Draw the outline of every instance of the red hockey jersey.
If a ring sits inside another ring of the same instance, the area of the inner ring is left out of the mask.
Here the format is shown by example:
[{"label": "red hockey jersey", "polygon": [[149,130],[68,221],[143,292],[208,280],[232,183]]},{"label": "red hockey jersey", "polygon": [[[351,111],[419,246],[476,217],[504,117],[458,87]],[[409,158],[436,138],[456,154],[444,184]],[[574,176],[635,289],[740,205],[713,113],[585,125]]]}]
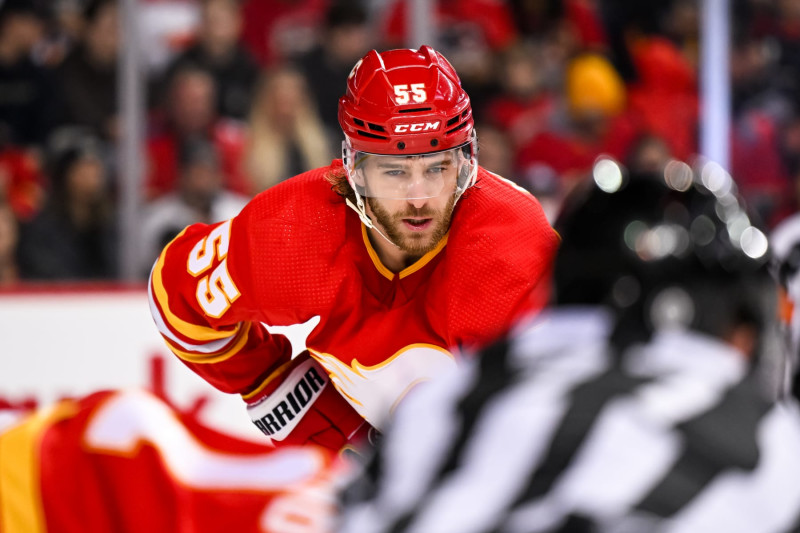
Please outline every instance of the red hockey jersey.
[{"label": "red hockey jersey", "polygon": [[[282,440],[296,427],[329,379],[359,416],[380,429],[397,402],[415,385],[454,365],[459,347],[485,344],[503,333],[520,314],[542,306],[546,299],[550,268],[558,240],[535,197],[481,168],[476,185],[467,190],[456,205],[450,231],[437,247],[405,270],[394,274],[382,265],[367,236],[367,230],[325,178],[327,172],[342,172],[340,161],[331,166],[301,174],[260,194],[234,219],[217,225],[192,225],[164,249],[151,274],[151,309],[159,330],[172,350],[192,369],[222,391],[242,394],[247,400],[269,388],[281,397],[259,427],[266,433]],[[269,334],[265,326],[301,324],[311,320],[317,323],[305,342],[309,353],[325,370],[290,362],[291,346],[285,337]],[[353,410],[336,408],[334,413],[320,416],[329,422],[353,426]]]},{"label": "red hockey jersey", "polygon": [[[145,391],[104,391],[76,400],[66,400],[20,419],[0,432],[0,533],[217,533],[225,530],[240,533],[286,533],[328,531],[335,511],[335,483],[349,468],[328,450],[314,446],[275,447],[247,442],[212,430],[173,410],[170,406]],[[0,409],[0,423],[5,413]]]}]

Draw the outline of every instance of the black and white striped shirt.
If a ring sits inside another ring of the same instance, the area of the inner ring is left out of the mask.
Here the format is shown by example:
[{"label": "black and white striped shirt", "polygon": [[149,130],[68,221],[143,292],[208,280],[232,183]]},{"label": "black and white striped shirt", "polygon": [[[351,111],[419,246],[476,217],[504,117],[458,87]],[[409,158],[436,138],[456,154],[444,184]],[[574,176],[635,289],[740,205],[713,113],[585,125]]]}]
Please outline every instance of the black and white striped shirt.
[{"label": "black and white striped shirt", "polygon": [[375,457],[344,493],[340,533],[404,532],[427,533],[598,531],[613,533],[667,532],[672,533],[748,533],[800,531],[800,414],[795,404],[775,404],[765,399],[740,353],[714,339],[691,332],[658,333],[649,344],[632,347],[619,357],[608,346],[609,319],[602,311],[585,309],[549,311],[530,327],[486,351],[477,362],[414,390],[400,405]]}]

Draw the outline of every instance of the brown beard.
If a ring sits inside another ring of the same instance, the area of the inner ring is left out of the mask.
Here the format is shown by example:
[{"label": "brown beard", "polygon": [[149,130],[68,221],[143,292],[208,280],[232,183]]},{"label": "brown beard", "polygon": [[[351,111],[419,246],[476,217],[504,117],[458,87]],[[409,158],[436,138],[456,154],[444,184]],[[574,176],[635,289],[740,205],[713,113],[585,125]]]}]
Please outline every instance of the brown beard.
[{"label": "brown beard", "polygon": [[[365,198],[376,221],[380,224],[389,239],[403,251],[413,258],[418,258],[433,250],[449,230],[456,196],[452,195],[442,212],[425,207],[418,209],[411,206],[403,212],[392,215],[374,198]],[[398,227],[402,222],[402,218],[418,217],[431,218],[435,226],[428,240],[421,235],[412,234],[408,235],[399,231]],[[437,215],[441,215],[441,219],[437,221]]]}]

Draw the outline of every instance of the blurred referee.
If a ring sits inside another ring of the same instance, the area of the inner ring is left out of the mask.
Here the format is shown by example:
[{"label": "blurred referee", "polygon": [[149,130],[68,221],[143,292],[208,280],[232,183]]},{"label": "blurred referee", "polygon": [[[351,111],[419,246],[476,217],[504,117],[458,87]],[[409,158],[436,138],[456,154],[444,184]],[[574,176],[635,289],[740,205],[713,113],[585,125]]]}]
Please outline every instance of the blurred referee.
[{"label": "blurred referee", "polygon": [[398,408],[393,422],[372,459],[342,494],[341,533],[402,532],[430,533],[471,532],[747,533],[800,531],[800,416],[794,400],[776,404],[758,369],[776,353],[763,349],[770,341],[775,289],[767,273],[768,245],[765,235],[753,225],[737,198],[735,184],[723,170],[709,166],[698,172],[675,160],[659,175],[631,175],[610,160],[597,163],[593,179],[567,199],[556,227],[564,240],[556,263],[555,306],[482,353],[475,363],[412,391]]}]

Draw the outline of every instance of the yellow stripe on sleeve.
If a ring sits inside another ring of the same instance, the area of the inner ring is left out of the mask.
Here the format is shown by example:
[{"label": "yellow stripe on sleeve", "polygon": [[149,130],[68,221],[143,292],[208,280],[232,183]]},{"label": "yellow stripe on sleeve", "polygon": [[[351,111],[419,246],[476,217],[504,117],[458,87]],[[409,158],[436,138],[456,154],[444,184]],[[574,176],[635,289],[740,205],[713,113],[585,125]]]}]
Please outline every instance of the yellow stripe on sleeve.
[{"label": "yellow stripe on sleeve", "polygon": [[37,412],[21,423],[0,435],[0,530],[7,532],[46,533],[47,528],[40,488],[40,464],[39,455],[42,437],[47,428],[58,421],[73,415],[78,411],[78,405],[73,401],[63,401],[47,409]]},{"label": "yellow stripe on sleeve", "polygon": [[186,337],[196,341],[210,341],[220,339],[231,336],[231,330],[221,331],[205,326],[196,325],[183,320],[176,316],[169,308],[169,298],[163,284],[162,272],[164,264],[164,258],[167,251],[173,243],[185,233],[185,228],[177,237],[167,245],[154,266],[152,277],[153,292],[158,303],[162,311],[165,322],[179,333]]},{"label": "yellow stripe on sleeve", "polygon": [[244,401],[251,399],[256,396],[262,391],[276,378],[284,373],[291,363],[293,361],[287,361],[276,370],[269,375],[256,389],[249,393],[241,395]]},{"label": "yellow stripe on sleeve", "polygon": [[224,361],[236,355],[245,345],[249,337],[249,331],[252,326],[251,322],[242,323],[243,326],[238,333],[238,338],[231,347],[221,353],[211,354],[205,354],[192,352],[188,352],[178,349],[171,341],[168,344],[169,349],[182,360],[192,363],[201,364],[211,364]]}]

